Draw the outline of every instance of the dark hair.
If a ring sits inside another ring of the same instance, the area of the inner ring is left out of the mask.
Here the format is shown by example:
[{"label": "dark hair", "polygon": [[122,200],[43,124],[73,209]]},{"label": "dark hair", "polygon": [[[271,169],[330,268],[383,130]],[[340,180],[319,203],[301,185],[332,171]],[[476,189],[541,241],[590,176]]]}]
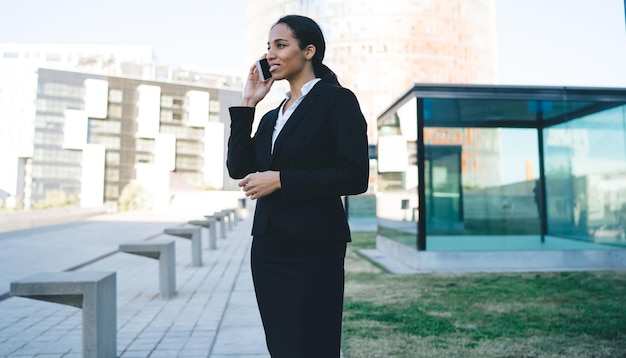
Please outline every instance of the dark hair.
[{"label": "dark hair", "polygon": [[326,46],[322,30],[316,22],[310,18],[298,15],[288,15],[279,19],[276,24],[284,23],[291,29],[295,38],[298,39],[299,46],[303,51],[309,45],[315,46],[316,52],[312,60],[313,69],[316,77],[332,84],[340,85],[335,74],[327,66],[322,63],[324,57]]}]

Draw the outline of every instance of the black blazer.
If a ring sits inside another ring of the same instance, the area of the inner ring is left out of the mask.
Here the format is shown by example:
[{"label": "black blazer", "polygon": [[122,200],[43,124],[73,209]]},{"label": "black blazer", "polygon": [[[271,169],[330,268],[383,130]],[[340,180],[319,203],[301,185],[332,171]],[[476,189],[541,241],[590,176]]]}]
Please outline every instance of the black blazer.
[{"label": "black blazer", "polygon": [[231,178],[240,179],[250,173],[271,170],[280,171],[281,189],[257,200],[252,235],[299,240],[331,240],[350,241],[350,232],[340,196],[359,194],[367,190],[369,171],[367,125],[355,95],[347,89],[319,81],[306,96],[293,113],[276,139],[273,155],[271,151],[271,138],[280,107],[270,111],[262,117],[254,137],[250,138],[254,115],[254,107],[230,107],[231,131],[228,143],[227,166]]}]

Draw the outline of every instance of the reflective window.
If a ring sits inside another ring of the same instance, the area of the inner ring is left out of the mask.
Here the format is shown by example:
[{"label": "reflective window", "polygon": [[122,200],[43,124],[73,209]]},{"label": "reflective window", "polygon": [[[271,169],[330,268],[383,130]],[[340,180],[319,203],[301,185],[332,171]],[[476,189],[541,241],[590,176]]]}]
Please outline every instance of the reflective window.
[{"label": "reflective window", "polygon": [[548,231],[550,235],[562,236],[584,241],[622,245],[626,246],[626,142],[625,138],[626,118],[626,106],[621,106],[588,115],[546,129],[544,138],[546,171],[546,202]]}]

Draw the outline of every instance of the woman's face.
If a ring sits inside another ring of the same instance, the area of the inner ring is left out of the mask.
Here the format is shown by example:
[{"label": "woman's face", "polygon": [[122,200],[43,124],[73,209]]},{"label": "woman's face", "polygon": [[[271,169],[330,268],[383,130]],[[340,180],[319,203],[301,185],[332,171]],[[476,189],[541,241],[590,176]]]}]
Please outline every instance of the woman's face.
[{"label": "woman's face", "polygon": [[267,59],[270,66],[270,71],[275,80],[287,79],[288,80],[296,79],[302,76],[313,74],[312,65],[307,59],[312,58],[315,51],[314,46],[308,46],[305,50],[300,49],[298,41],[293,35],[293,32],[290,27],[283,23],[279,23],[272,27],[269,35]]}]

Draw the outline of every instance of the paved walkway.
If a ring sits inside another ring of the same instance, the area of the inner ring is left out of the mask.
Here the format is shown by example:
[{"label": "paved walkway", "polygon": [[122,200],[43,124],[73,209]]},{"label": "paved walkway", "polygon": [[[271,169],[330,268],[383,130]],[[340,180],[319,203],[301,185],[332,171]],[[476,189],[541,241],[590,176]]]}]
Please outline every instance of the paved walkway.
[{"label": "paved walkway", "polygon": [[[204,228],[203,267],[191,267],[190,240],[162,234],[164,228],[181,226],[188,221],[202,217],[188,217],[160,216],[144,212],[100,216],[78,222],[4,233],[0,233],[0,357],[82,357],[82,317],[80,309],[64,305],[19,297],[8,297],[11,282],[41,271],[115,271],[117,279],[117,348],[119,357],[174,357],[251,358],[269,357],[265,345],[263,332],[254,296],[249,265],[251,217],[246,217],[227,232],[227,238],[218,239],[218,250],[208,250],[208,233]],[[157,260],[116,251],[121,242],[152,239],[157,237],[173,239],[176,243],[176,273],[177,295],[168,301],[159,298],[158,264]]]}]

